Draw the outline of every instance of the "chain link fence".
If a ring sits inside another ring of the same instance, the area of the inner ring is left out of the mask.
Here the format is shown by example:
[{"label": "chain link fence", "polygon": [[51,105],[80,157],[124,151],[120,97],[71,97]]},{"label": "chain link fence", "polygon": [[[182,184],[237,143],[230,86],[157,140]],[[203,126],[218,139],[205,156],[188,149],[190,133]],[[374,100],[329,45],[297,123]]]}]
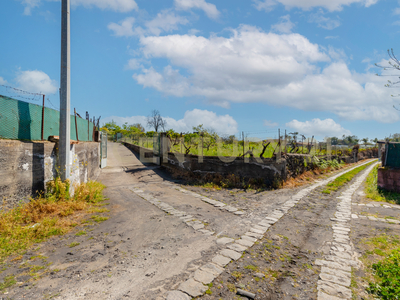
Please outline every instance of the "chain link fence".
[{"label": "chain link fence", "polygon": [[[54,109],[18,100],[0,95],[0,138],[8,139],[29,140],[42,140],[42,136],[45,141],[50,136],[58,136],[59,132],[60,112]],[[71,140],[88,141],[93,141],[95,127],[93,123],[88,120],[83,119],[77,116],[71,115],[70,120]]]}]

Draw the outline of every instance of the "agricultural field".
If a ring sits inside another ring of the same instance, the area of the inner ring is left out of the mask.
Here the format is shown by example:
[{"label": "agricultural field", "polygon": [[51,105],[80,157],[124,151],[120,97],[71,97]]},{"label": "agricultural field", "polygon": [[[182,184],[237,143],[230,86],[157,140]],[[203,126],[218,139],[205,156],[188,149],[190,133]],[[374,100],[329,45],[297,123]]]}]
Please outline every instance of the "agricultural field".
[{"label": "agricultural field", "polygon": [[[253,141],[238,141],[236,140],[226,141],[226,139],[217,139],[197,137],[187,138],[186,136],[181,138],[169,138],[170,147],[169,151],[171,152],[195,155],[212,156],[235,156],[252,155],[256,157],[271,158],[280,151],[285,153],[309,154],[319,156],[327,155],[326,143],[319,143],[299,145],[294,149],[292,141],[285,144],[284,140],[281,141],[279,147],[279,140],[275,139],[271,139],[261,140],[257,142]],[[120,141],[134,144],[149,149],[153,149],[154,145],[154,141],[152,137],[147,137],[131,135],[124,135]],[[351,155],[352,147],[332,146],[331,147],[331,155],[346,156]],[[359,151],[365,151],[365,148],[360,148]]]}]

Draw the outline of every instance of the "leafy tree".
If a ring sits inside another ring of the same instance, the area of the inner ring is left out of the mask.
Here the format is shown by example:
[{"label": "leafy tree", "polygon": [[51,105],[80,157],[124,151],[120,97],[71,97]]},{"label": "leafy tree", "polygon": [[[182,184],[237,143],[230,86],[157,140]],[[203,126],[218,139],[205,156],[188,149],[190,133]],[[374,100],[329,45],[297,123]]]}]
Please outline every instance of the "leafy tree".
[{"label": "leafy tree", "polygon": [[152,110],[151,115],[147,117],[147,125],[152,128],[154,128],[155,132],[158,132],[160,129],[165,130],[165,127],[167,124],[166,120],[163,119],[160,114],[158,110]]},{"label": "leafy tree", "polygon": [[117,125],[115,121],[113,119],[112,121],[105,124],[101,129],[101,130],[106,131],[109,135],[113,135],[121,131],[121,127]]},{"label": "leafy tree", "polygon": [[362,138],[362,140],[365,146],[368,142],[370,140],[367,138]]},{"label": "leafy tree", "polygon": [[338,137],[333,137],[329,138],[331,139],[331,145],[338,145],[340,141]]}]

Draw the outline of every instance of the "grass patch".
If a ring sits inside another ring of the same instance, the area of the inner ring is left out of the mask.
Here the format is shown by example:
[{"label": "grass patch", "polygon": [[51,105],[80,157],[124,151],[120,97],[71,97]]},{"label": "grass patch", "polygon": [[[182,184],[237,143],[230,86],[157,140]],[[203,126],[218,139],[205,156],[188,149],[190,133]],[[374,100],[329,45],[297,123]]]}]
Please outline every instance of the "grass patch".
[{"label": "grass patch", "polygon": [[368,176],[366,182],[365,191],[367,199],[368,198],[375,201],[379,201],[386,202],[394,204],[400,204],[400,193],[393,192],[387,191],[383,189],[380,189],[377,184],[378,174],[378,166],[376,166]]},{"label": "grass patch", "polygon": [[74,235],[78,236],[87,235],[87,232],[84,230],[80,231]]},{"label": "grass patch", "polygon": [[329,194],[334,191],[336,191],[342,187],[344,185],[349,182],[360,172],[366,168],[374,162],[370,162],[370,163],[363,165],[352,170],[338,177],[334,180],[326,185],[326,189],[323,190],[322,193]]},{"label": "grass patch", "polygon": [[400,291],[400,241],[398,236],[394,236],[383,234],[384,235],[377,236],[364,241],[366,247],[366,251],[361,259],[366,267],[366,274],[365,279],[367,280],[368,284],[367,292],[375,296],[385,300],[394,299],[399,299]]},{"label": "grass patch", "polygon": [[[35,243],[39,243],[52,236],[61,235],[69,231],[78,224],[84,213],[88,212],[94,204],[104,200],[102,192],[105,186],[100,183],[92,181],[78,186],[75,190],[74,196],[70,198],[69,187],[69,181],[63,182],[58,178],[46,184],[49,192],[45,195],[41,195],[27,203],[22,203],[17,207],[9,211],[0,213],[0,262],[9,256],[15,254],[21,254]],[[84,212],[79,214],[76,212]]]},{"label": "grass patch", "polygon": [[71,247],[69,248],[75,247],[81,244],[78,242],[73,242],[67,246]]},{"label": "grass patch", "polygon": [[108,217],[104,217],[96,215],[92,216],[91,219],[92,219],[96,222],[99,223],[105,221],[109,219]]},{"label": "grass patch", "polygon": [[3,283],[0,283],[0,291],[2,291],[7,288],[10,287],[16,283],[15,277],[12,275],[8,275],[10,276],[6,276]]}]

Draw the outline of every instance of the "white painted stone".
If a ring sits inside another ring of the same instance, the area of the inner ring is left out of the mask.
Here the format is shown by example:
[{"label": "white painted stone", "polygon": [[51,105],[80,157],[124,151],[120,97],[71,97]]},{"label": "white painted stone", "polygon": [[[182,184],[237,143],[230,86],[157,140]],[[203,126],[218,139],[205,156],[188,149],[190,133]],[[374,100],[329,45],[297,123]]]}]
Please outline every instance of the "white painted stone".
[{"label": "white painted stone", "polygon": [[244,239],[252,242],[256,242],[257,240],[257,239],[246,235],[242,235],[241,238],[242,239]]},{"label": "white painted stone", "polygon": [[357,219],[359,217],[355,214],[353,214],[351,215],[353,219]]}]

